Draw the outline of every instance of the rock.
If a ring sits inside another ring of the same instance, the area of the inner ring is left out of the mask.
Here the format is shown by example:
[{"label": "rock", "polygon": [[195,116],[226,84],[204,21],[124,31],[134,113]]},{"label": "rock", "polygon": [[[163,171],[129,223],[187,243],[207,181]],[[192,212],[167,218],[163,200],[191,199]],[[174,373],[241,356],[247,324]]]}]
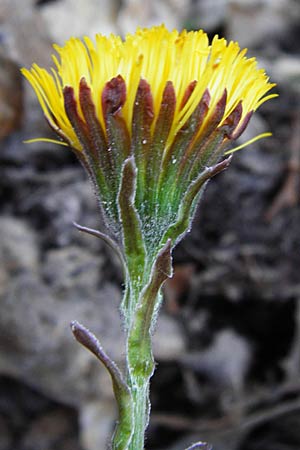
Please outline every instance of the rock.
[{"label": "rock", "polygon": [[13,273],[24,271],[33,271],[37,268],[38,262],[37,238],[34,232],[27,224],[24,220],[8,217],[0,217],[1,241],[1,255],[2,263],[5,262],[9,270]]},{"label": "rock", "polygon": [[[186,15],[185,4],[184,0],[169,0],[165,2],[155,1],[150,3],[146,3],[139,0],[127,0],[120,5],[116,0],[110,2],[95,0],[89,1],[88,8],[85,0],[62,0],[59,2],[50,2],[41,6],[40,11],[43,18],[52,37],[53,41],[62,44],[71,36],[82,36],[87,35],[93,38],[96,33],[107,35],[111,33],[119,33],[123,35],[129,32],[134,32],[138,26],[144,27],[164,22],[169,28],[180,27],[181,25],[180,15]],[[65,24],[69,19],[70,10],[73,11],[73,19],[66,28]],[[98,14],[101,9],[101,15]]]},{"label": "rock", "polygon": [[183,334],[180,328],[178,323],[172,318],[164,314],[160,314],[158,320],[157,328],[155,331],[153,338],[153,350],[155,359],[162,361],[167,361],[176,360],[182,356],[185,352],[185,344]]},{"label": "rock", "polygon": [[296,92],[300,93],[300,62],[298,57],[294,56],[283,56],[277,59],[274,64],[272,68],[273,76],[275,80],[283,86],[285,85],[286,87],[293,88]]},{"label": "rock", "polygon": [[216,389],[228,389],[234,393],[236,397],[241,394],[245,382],[245,378],[250,365],[252,355],[252,351],[251,347],[245,338],[239,335],[232,330],[225,329],[218,333],[213,344],[203,351],[195,353],[188,353],[181,358],[182,364],[192,369],[196,372],[206,375],[212,382]]},{"label": "rock", "polygon": [[[73,431],[73,424],[71,419],[66,414],[64,410],[57,409],[38,417],[30,424],[29,428],[25,434],[23,440],[23,450],[32,450],[33,448],[36,450],[53,450],[57,448],[65,448],[65,442],[72,433]],[[79,450],[79,445],[74,443],[75,444],[74,449]]]},{"label": "rock", "polygon": [[96,400],[91,399],[90,401],[83,405],[80,412],[81,440],[84,449],[92,450],[103,449],[107,447],[108,440],[107,438],[113,431],[116,412],[115,404],[110,401],[103,401],[100,403]]},{"label": "rock", "polygon": [[2,217],[0,219],[1,238],[0,243],[0,279],[3,283],[0,283],[0,294],[4,292],[9,286],[10,277],[15,276],[18,274],[33,272],[37,269],[39,261],[39,255],[37,237],[33,231],[24,220],[13,217]]},{"label": "rock", "polygon": [[272,43],[272,37],[275,37],[286,32],[291,25],[291,22],[296,21],[299,16],[299,4],[290,0],[258,0],[254,1],[250,0],[231,0],[229,4],[229,8],[226,21],[227,25],[227,34],[230,39],[238,41],[241,47],[253,47],[257,45],[266,45]]},{"label": "rock", "polygon": [[192,2],[188,17],[188,21],[193,29],[198,29],[200,28],[208,32],[213,31],[223,26],[226,19],[227,14],[230,0],[216,0],[212,2],[208,0],[197,0]]},{"label": "rock", "polygon": [[8,424],[2,416],[2,415],[0,417],[0,450],[6,450],[13,447],[13,437],[10,429]]},{"label": "rock", "polygon": [[52,295],[50,288],[43,284],[37,276],[25,275],[18,277],[1,299],[0,336],[1,345],[6,347],[6,352],[0,355],[0,373],[11,376],[20,377],[50,397],[78,407],[88,397],[93,395],[100,400],[103,395],[112,398],[111,386],[104,369],[99,367],[97,360],[93,357],[74,340],[68,324],[75,319],[81,322],[92,330],[100,339],[112,358],[118,361],[122,359],[123,352],[122,335],[118,311],[119,293],[110,286],[106,285],[101,291],[95,292],[93,298],[84,297],[80,289],[76,297],[73,292],[65,294],[64,298],[58,298]]},{"label": "rock", "polygon": [[102,281],[101,268],[104,262],[101,253],[96,257],[89,252],[76,246],[68,246],[68,247],[48,251],[46,256],[45,263],[42,270],[43,277],[47,284],[51,286],[55,295],[63,297],[66,291],[75,293],[79,291],[88,295],[96,290],[98,285]]},{"label": "rock", "polygon": [[[58,2],[50,2],[43,5],[40,9],[41,14],[46,24],[52,39],[55,43],[62,44],[72,36],[80,37],[86,35],[93,37],[96,33],[100,33],[106,35],[117,31],[115,22],[117,11],[117,1],[115,0],[108,2],[105,0],[89,0],[88,4],[85,0],[62,0]],[[70,20],[70,11],[72,11],[72,20]]]},{"label": "rock", "polygon": [[183,0],[168,0],[163,2],[156,0],[146,3],[141,0],[126,0],[123,4],[118,15],[118,26],[122,33],[125,34],[129,32],[134,33],[137,27],[146,27],[163,23],[170,29],[182,27],[182,23],[187,13],[186,6],[186,2]]},{"label": "rock", "polygon": [[0,140],[8,136],[13,131],[20,127],[22,118],[23,101],[23,97],[21,75],[18,66],[1,52],[0,53]]},{"label": "rock", "polygon": [[[26,214],[30,211],[40,218],[39,228],[46,246],[52,245],[61,247],[70,244],[74,236],[80,235],[73,225],[73,222],[81,222],[82,214],[89,215],[92,209],[95,211],[97,207],[97,201],[93,194],[89,182],[79,179],[84,176],[80,169],[72,174],[72,179],[65,180],[58,175],[62,175],[67,172],[60,172],[55,174],[51,183],[51,172],[49,177],[44,179],[44,185],[36,195],[28,195],[22,205],[22,212]],[[91,245],[93,245],[97,248],[98,240],[94,238]],[[86,222],[85,217],[83,219],[84,225],[90,225]]]},{"label": "rock", "polygon": [[34,6],[34,0],[26,0],[22,1],[22,8],[20,8],[20,4],[18,0],[1,0],[0,9],[0,19],[2,35],[2,42],[8,54],[13,59],[21,65],[27,66],[31,65],[34,61],[42,65],[48,65],[51,61],[50,57],[51,53],[51,43],[49,39],[46,26],[41,16]]},{"label": "rock", "polygon": [[76,410],[62,405],[52,401],[47,398],[21,381],[1,376],[0,381],[0,450],[6,450],[13,448],[17,450],[23,449],[38,450],[42,449],[53,450],[60,448],[67,450],[80,450],[79,446],[78,431],[78,416]]}]

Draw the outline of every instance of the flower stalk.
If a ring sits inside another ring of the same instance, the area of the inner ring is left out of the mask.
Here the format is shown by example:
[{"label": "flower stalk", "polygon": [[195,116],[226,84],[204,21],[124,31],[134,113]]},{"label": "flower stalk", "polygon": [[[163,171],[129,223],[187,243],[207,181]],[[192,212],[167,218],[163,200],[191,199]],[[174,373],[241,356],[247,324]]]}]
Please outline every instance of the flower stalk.
[{"label": "flower stalk", "polygon": [[[30,70],[21,69],[34,89],[49,124],[61,140],[55,142],[70,146],[88,173],[96,193],[106,229],[100,232],[75,224],[79,230],[101,238],[117,252],[123,265],[125,290],[120,308],[124,324],[126,344],[126,367],[124,374],[107,355],[94,335],[86,328],[74,320],[71,325],[74,336],[81,344],[90,350],[107,369],[111,377],[119,415],[116,429],[112,441],[112,450],[142,450],[150,413],[149,384],[155,368],[151,340],[162,299],[161,288],[166,279],[172,276],[172,250],[190,229],[200,199],[207,183],[211,178],[229,166],[232,157],[223,158],[230,152],[232,143],[242,134],[255,110],[265,101],[277,95],[267,93],[273,87],[263,70],[257,69],[255,58],[247,59],[236,43],[215,37],[211,44],[204,32],[170,32],[163,26],[137,30],[134,35],[128,35],[124,41],[113,35],[108,38],[97,34],[95,44],[87,37],[83,41],[72,38],[62,47],[54,46],[60,57],[53,57],[56,68],[49,72],[34,64]],[[198,443],[189,448],[209,449],[205,443]]]}]

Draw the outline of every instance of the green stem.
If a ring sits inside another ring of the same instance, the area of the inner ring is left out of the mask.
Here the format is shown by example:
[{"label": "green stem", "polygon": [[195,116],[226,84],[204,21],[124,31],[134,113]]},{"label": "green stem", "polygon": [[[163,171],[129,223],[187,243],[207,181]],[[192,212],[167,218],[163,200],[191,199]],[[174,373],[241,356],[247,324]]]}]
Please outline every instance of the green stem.
[{"label": "green stem", "polygon": [[172,271],[171,262],[171,242],[169,239],[162,248],[158,251],[151,266],[146,264],[145,276],[140,278],[140,284],[135,284],[135,288],[132,293],[133,297],[129,300],[134,302],[135,307],[133,316],[130,321],[130,327],[127,331],[127,356],[128,384],[133,402],[133,419],[134,427],[133,434],[128,449],[131,450],[144,450],[144,434],[149,421],[150,408],[149,393],[149,383],[154,371],[154,361],[152,353],[152,344],[151,340],[153,328],[156,321],[157,312],[161,299],[160,289],[166,278],[171,276]]},{"label": "green stem", "polygon": [[[141,281],[140,283],[134,283],[131,289],[131,294],[129,294],[127,314],[127,322],[128,326],[127,331],[127,368],[128,372],[127,377],[127,383],[132,396],[133,406],[133,420],[134,428],[131,440],[127,450],[144,450],[145,431],[149,421],[150,408],[149,391],[149,383],[153,370],[147,371],[142,370],[139,366],[139,360],[143,359],[145,365],[149,367],[153,367],[152,353],[146,352],[145,351],[142,339],[137,341],[131,338],[133,330],[136,325],[136,309],[140,295],[143,290],[145,282]],[[133,354],[136,356],[135,363],[132,363],[130,356]],[[144,317],[139,317],[138,323],[142,322]]]},{"label": "green stem", "polygon": [[128,450],[144,450],[145,430],[149,421],[149,379],[145,379],[143,384],[136,385],[131,387],[132,396],[133,400],[134,430],[133,434]]}]

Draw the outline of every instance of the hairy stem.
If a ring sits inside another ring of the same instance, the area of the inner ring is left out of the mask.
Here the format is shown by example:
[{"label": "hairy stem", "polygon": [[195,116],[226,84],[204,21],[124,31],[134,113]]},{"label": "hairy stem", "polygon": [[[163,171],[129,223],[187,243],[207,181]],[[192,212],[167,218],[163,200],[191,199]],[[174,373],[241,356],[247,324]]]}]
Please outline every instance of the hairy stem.
[{"label": "hairy stem", "polygon": [[133,401],[134,430],[130,444],[127,450],[144,450],[145,431],[147,427],[149,420],[150,409],[149,392],[149,379],[144,380],[144,384],[137,385],[133,386],[131,384],[131,389]]}]

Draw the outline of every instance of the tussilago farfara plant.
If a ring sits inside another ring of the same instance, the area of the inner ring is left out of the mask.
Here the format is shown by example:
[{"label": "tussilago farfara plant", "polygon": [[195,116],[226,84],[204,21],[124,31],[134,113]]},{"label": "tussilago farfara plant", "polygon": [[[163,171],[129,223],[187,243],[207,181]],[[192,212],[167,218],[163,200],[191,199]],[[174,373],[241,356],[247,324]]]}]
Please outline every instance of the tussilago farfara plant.
[{"label": "tussilago farfara plant", "polygon": [[[75,337],[101,360],[111,375],[119,412],[119,419],[112,441],[113,450],[143,450],[145,430],[149,420],[149,381],[155,368],[151,347],[151,338],[161,300],[160,289],[166,278],[172,276],[172,250],[188,231],[201,195],[208,180],[229,165],[231,156],[223,158],[230,153],[232,144],[244,131],[254,111],[263,103],[277,94],[266,95],[272,87],[264,71],[258,68],[255,58],[245,58],[246,50],[240,50],[238,44],[215,37],[210,44],[205,32],[170,32],[163,26],[141,29],[123,40],[117,36],[106,37],[99,34],[93,43],[88,37],[81,40],[72,38],[62,47],[54,46],[58,56],[52,56],[56,68],[48,71],[34,64],[30,70],[23,69],[23,73],[34,89],[49,125],[60,138],[57,143],[71,148],[87,171],[96,191],[106,228],[103,232],[77,227],[103,238],[118,252],[124,266],[125,288],[121,309],[126,331],[126,373],[122,373],[104,352],[95,336],[76,321],[71,324]],[[268,134],[255,137],[249,143]]]}]

